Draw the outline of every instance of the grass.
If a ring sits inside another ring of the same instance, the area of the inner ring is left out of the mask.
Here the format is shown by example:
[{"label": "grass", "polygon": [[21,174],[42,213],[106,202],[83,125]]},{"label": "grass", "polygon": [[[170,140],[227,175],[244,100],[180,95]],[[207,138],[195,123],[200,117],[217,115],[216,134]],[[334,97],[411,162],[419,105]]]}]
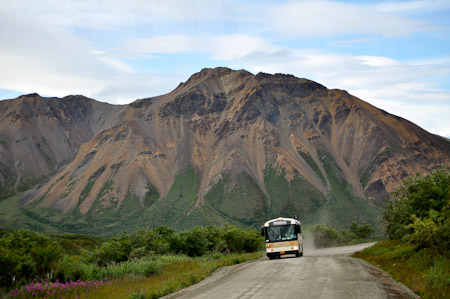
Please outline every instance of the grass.
[{"label": "grass", "polygon": [[248,253],[246,254],[241,254],[221,255],[220,257],[208,256],[197,258],[190,258],[183,256],[165,256],[161,257],[162,269],[160,274],[147,277],[131,276],[115,282],[100,289],[88,293],[89,298],[126,298],[140,294],[141,298],[158,298],[194,284],[202,280],[208,276],[219,267],[228,266],[241,263],[249,260],[261,257],[261,253]]},{"label": "grass", "polygon": [[22,194],[17,194],[15,196],[0,200],[0,228],[13,229],[29,229],[35,231],[41,232],[58,233],[63,231],[58,228],[30,217],[25,213],[20,205],[19,201]]},{"label": "grass", "polygon": [[386,271],[396,280],[406,285],[422,298],[448,298],[450,291],[450,258],[439,254],[435,251],[429,248],[421,248],[413,244],[405,244],[398,241],[382,241],[373,246],[355,254],[354,257],[363,259]]},{"label": "grass", "polygon": [[383,229],[380,223],[381,213],[381,207],[374,205],[369,205],[368,201],[355,195],[352,185],[347,182],[343,177],[343,173],[333,156],[322,150],[318,154],[321,159],[329,181],[332,191],[328,196],[329,200],[319,208],[316,214],[311,214],[305,219],[308,224],[317,224],[324,223],[340,229],[346,229],[351,221],[360,224],[368,224],[376,229],[376,235],[382,235]]},{"label": "grass", "polygon": [[66,253],[70,255],[80,255],[83,250],[92,250],[101,244],[102,240],[96,237],[86,235],[70,234],[51,234],[51,238],[59,243]]},{"label": "grass", "polygon": [[43,177],[33,177],[27,178],[21,177],[18,185],[16,189],[17,191],[22,192],[30,189],[38,185],[43,179]]},{"label": "grass", "polygon": [[244,223],[244,225],[256,227],[265,221],[267,217],[267,200],[259,188],[250,176],[243,172],[234,178],[226,174],[222,174],[222,178],[213,186],[205,198],[206,203],[220,215],[224,219],[234,223],[239,223],[241,227]]},{"label": "grass", "polygon": [[272,218],[281,216],[292,217],[296,214],[304,223],[307,216],[312,214],[319,209],[319,207],[326,202],[325,196],[314,187],[308,183],[301,177],[297,174],[295,174],[293,179],[289,182],[285,179],[285,172],[277,174],[275,169],[271,168],[267,168],[265,171],[265,177],[264,177],[266,188],[272,200],[271,203],[269,218]]},{"label": "grass", "polygon": [[[259,258],[264,254],[261,252],[254,253],[234,254],[211,254],[196,258],[190,258],[186,256],[178,255],[171,255],[159,256],[151,258],[145,258],[138,260],[110,265],[102,270],[94,269],[96,265],[90,265],[88,270],[87,264],[82,270],[84,274],[82,282],[84,281],[88,284],[93,281],[102,283],[91,287],[73,288],[65,293],[59,293],[52,294],[50,289],[50,295],[46,298],[58,298],[62,296],[65,298],[79,298],[83,297],[96,298],[158,298],[194,284],[202,280],[208,276],[218,268],[238,264],[250,260]],[[25,290],[25,298],[27,294]]]}]

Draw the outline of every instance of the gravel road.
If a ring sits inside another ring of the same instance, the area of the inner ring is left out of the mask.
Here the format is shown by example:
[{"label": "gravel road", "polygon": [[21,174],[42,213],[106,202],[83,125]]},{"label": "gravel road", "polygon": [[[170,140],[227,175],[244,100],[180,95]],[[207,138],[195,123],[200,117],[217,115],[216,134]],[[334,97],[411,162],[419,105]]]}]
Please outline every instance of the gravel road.
[{"label": "gravel road", "polygon": [[211,276],[199,283],[183,290],[165,297],[166,299],[179,298],[212,298],[216,299],[227,298],[325,298],[411,298],[416,297],[408,288],[393,281],[387,274],[375,267],[359,259],[349,257],[348,255],[374,244],[366,243],[357,245],[314,250],[305,250],[305,256],[298,258],[285,257],[280,259],[271,260],[264,258],[239,265],[221,268]]}]

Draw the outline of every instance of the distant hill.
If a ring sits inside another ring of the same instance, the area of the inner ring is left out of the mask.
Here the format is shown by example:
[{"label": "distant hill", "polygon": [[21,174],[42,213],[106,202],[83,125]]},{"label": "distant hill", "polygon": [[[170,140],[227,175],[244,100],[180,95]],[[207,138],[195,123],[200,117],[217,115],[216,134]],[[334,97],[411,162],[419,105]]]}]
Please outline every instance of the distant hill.
[{"label": "distant hill", "polygon": [[316,82],[282,74],[271,75],[262,73],[255,75],[243,70],[236,71],[226,68],[204,69],[166,95],[138,100],[128,105],[115,106],[79,96],[61,98],[43,98],[35,94],[0,102],[0,197],[4,198],[35,186],[21,197],[22,211],[36,221],[64,231],[107,235],[144,226],[168,225],[181,230],[200,224],[218,224],[231,223],[241,226],[256,226],[272,217],[297,215],[306,224],[324,223],[345,229],[351,221],[376,225],[381,203],[389,198],[389,193],[406,177],[417,172],[427,173],[442,164],[450,165],[450,140],[429,133],[408,121],[376,108],[342,90],[329,90]]}]

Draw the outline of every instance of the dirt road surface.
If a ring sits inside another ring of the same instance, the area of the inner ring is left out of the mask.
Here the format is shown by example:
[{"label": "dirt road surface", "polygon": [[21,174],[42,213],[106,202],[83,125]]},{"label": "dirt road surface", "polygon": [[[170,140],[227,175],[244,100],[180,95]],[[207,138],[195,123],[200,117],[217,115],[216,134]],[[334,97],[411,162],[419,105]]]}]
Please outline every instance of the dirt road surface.
[{"label": "dirt road surface", "polygon": [[164,297],[165,299],[210,298],[216,299],[229,298],[314,298],[412,298],[416,297],[412,291],[392,280],[387,274],[375,267],[359,259],[349,257],[349,255],[373,244],[373,242],[351,246],[312,250],[305,250],[305,256],[300,258],[288,257],[272,260],[264,258],[239,265],[218,269],[214,274],[201,282],[188,288]]}]

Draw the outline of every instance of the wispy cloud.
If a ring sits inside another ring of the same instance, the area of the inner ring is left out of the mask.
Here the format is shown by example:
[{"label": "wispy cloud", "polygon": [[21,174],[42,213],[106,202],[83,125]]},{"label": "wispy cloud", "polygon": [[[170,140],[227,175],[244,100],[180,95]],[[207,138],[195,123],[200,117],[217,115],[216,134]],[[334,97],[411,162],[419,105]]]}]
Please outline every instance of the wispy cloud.
[{"label": "wispy cloud", "polygon": [[391,37],[406,36],[416,32],[427,30],[430,25],[423,21],[409,18],[376,9],[377,8],[364,5],[322,0],[316,1],[305,0],[307,1],[295,1],[282,4],[278,6],[274,7],[271,20],[280,33],[292,36],[306,36],[310,37],[354,34],[361,35],[370,35]]},{"label": "wispy cloud", "polygon": [[390,1],[386,2],[382,2],[373,6],[377,10],[382,12],[391,13],[404,13],[402,12],[411,13],[418,13],[446,10],[450,9],[450,2],[446,0],[421,0],[417,1],[404,1],[396,2]]},{"label": "wispy cloud", "polygon": [[0,38],[3,44],[0,48],[0,64],[2,68],[0,75],[0,88],[28,92],[40,92],[44,94],[62,96],[71,93],[82,93],[88,96],[99,90],[112,79],[120,75],[133,73],[132,69],[121,61],[100,51],[93,51],[89,43],[66,30],[60,28],[56,28],[31,17],[24,17],[16,14],[0,12]]},{"label": "wispy cloud", "polygon": [[425,0],[373,2],[369,1],[296,0],[279,2],[272,1],[202,0],[187,1],[183,0],[148,1],[140,0],[82,0],[76,1],[54,0],[26,0],[14,1],[0,0],[0,66],[0,89],[28,92],[38,92],[44,95],[61,96],[76,93],[115,103],[128,103],[135,99],[169,92],[192,73],[204,67],[224,66],[256,72],[289,73],[317,81],[331,88],[346,89],[353,94],[386,110],[405,117],[436,133],[448,132],[450,124],[442,111],[449,111],[450,95],[449,23],[445,15],[450,9],[450,2],[446,0]]},{"label": "wispy cloud", "polygon": [[169,35],[135,39],[129,40],[125,42],[125,47],[127,51],[139,53],[177,53],[196,52],[200,52],[204,50],[203,40],[197,36],[176,34],[177,35]]},{"label": "wispy cloud", "polygon": [[216,0],[218,1],[200,0],[187,1],[181,0],[148,1],[136,0],[129,0],[125,1],[117,0],[80,0],[76,1],[56,0],[32,0],[6,1],[2,0],[3,4],[2,10],[7,11],[20,11],[25,14],[31,15],[35,15],[52,23],[66,27],[102,30],[120,30],[126,27],[131,27],[146,24],[159,24],[195,22],[223,19],[226,19],[233,6],[235,5],[234,1]]}]

